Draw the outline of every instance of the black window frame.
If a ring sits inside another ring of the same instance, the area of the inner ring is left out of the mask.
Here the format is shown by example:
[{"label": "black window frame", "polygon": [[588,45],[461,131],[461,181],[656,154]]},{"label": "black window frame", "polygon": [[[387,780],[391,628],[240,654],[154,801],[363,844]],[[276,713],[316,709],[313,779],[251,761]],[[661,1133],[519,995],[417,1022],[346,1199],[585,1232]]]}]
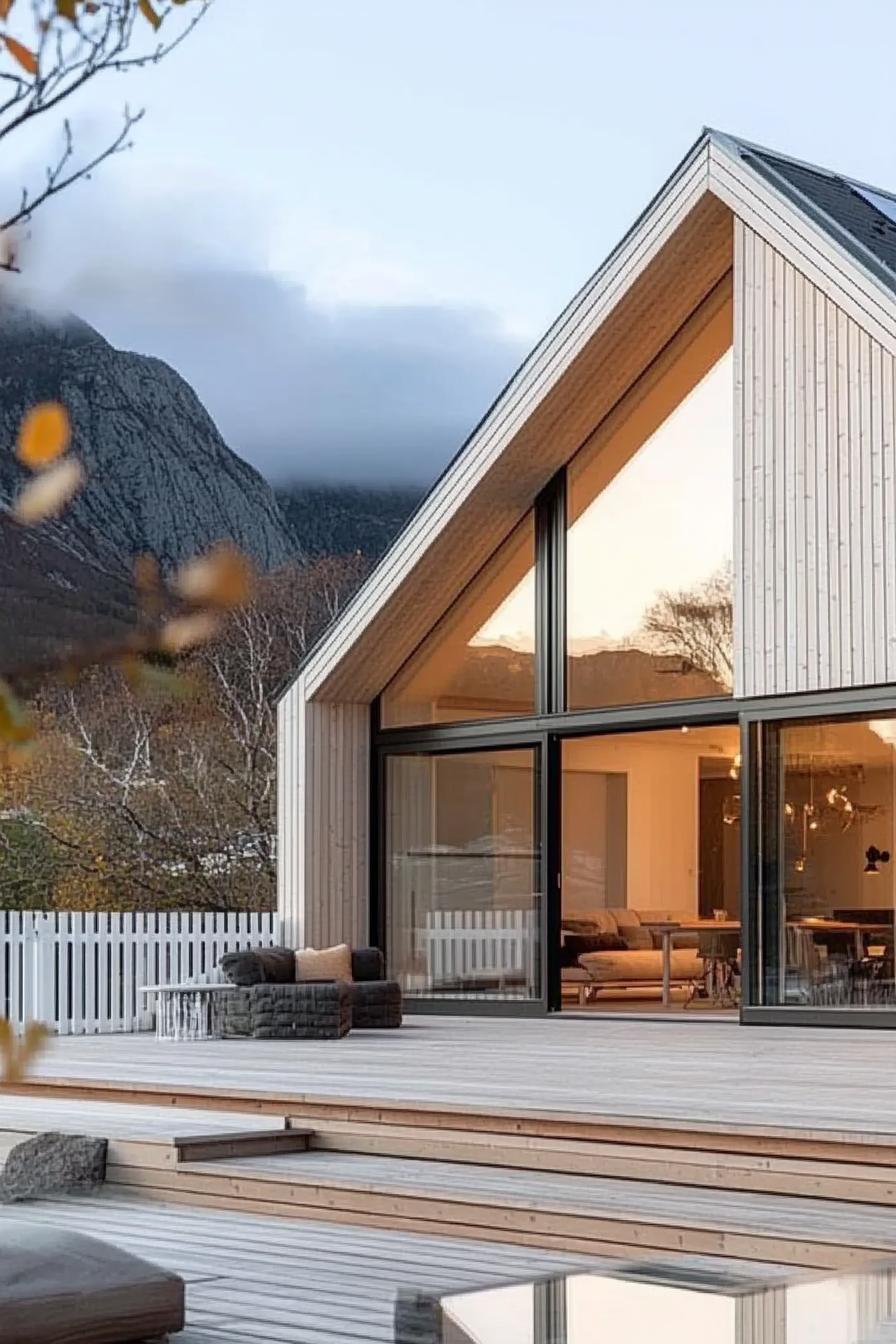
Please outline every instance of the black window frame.
[{"label": "black window frame", "polygon": [[381,727],[378,700],[371,707],[370,868],[370,938],[375,945],[385,947],[385,760],[391,753],[467,751],[537,745],[542,863],[542,999],[528,1001],[464,1000],[462,1011],[456,999],[408,1001],[409,1011],[526,1016],[558,1011],[561,1005],[559,956],[560,892],[561,744],[568,737],[677,727],[737,723],[741,741],[741,859],[743,987],[740,1021],[745,1024],[895,1029],[896,1011],[849,1009],[840,1011],[765,1004],[760,977],[769,948],[762,933],[774,912],[763,904],[774,885],[766,839],[770,823],[767,780],[774,767],[768,725],[783,719],[861,717],[885,710],[896,712],[896,687],[885,685],[756,697],[723,696],[696,700],[679,700],[570,711],[566,707],[565,541],[566,537],[565,468],[556,474],[536,501],[536,713],[524,716],[389,728]]}]

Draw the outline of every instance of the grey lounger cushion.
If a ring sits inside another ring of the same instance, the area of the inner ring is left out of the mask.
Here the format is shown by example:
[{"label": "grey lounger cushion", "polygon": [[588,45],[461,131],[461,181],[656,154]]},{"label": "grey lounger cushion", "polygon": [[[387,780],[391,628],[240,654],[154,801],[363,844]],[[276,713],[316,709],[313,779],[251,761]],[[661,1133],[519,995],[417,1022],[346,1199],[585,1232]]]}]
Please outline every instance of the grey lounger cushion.
[{"label": "grey lounger cushion", "polygon": [[184,1329],[184,1284],[178,1276],[108,1244],[83,1234],[34,1225],[6,1222],[0,1225],[0,1344],[127,1344]]}]

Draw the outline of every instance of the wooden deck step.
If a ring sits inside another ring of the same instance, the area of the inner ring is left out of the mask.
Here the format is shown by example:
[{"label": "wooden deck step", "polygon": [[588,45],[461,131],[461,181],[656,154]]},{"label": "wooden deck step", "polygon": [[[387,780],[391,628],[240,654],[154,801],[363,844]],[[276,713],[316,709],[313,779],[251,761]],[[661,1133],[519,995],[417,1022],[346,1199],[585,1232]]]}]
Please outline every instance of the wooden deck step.
[{"label": "wooden deck step", "polygon": [[860,1162],[854,1149],[842,1160],[719,1151],[703,1136],[695,1136],[691,1147],[674,1149],[638,1141],[639,1131],[632,1131],[628,1142],[491,1133],[473,1130],[325,1121],[315,1130],[310,1147],[319,1151],[476,1164],[538,1172],[603,1176],[736,1191],[782,1194],[896,1206],[896,1167],[868,1160]]},{"label": "wooden deck step", "polygon": [[176,1151],[178,1163],[188,1163],[280,1155],[307,1151],[313,1134],[312,1129],[297,1127],[289,1127],[279,1130],[264,1129],[196,1134],[181,1137],[175,1136],[171,1142]]},{"label": "wooden deck step", "polygon": [[580,1253],[638,1255],[651,1251],[717,1255],[823,1269],[847,1268],[896,1251],[896,1221],[891,1210],[862,1203],[704,1189],[614,1178],[499,1169],[491,1166],[308,1151],[301,1155],[142,1167],[110,1162],[107,1178],[113,1187],[144,1197],[295,1218],[395,1228],[454,1237],[476,1237]]}]

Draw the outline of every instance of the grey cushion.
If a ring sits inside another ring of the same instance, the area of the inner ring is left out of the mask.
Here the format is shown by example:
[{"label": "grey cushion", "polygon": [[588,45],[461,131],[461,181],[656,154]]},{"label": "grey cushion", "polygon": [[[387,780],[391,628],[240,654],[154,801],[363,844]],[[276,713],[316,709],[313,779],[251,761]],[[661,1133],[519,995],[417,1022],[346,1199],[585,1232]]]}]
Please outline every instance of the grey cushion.
[{"label": "grey cushion", "polygon": [[295,953],[291,949],[280,947],[248,949],[224,954],[218,962],[218,967],[228,982],[241,986],[247,986],[264,983],[291,983],[295,981]]},{"label": "grey cushion", "polygon": [[402,991],[398,982],[383,980],[354,982],[349,986],[352,1012],[352,1027],[360,1029],[386,1029],[400,1027],[402,1022]]},{"label": "grey cushion", "polygon": [[126,1344],[183,1330],[184,1324],[184,1284],[176,1275],[96,1239],[61,1229],[16,1223],[14,1235],[5,1236],[0,1261],[0,1344]]},{"label": "grey cushion", "polygon": [[385,965],[382,951],[378,948],[368,947],[352,951],[352,974],[354,981],[383,981],[385,977]]}]

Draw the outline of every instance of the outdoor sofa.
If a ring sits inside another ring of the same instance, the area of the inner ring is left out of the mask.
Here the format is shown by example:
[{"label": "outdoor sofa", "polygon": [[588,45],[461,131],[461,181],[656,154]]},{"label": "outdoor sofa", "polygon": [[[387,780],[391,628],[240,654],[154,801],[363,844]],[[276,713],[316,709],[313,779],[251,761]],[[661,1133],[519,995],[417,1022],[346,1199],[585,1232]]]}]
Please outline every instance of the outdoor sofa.
[{"label": "outdoor sofa", "polygon": [[[263,948],[225,954],[218,963],[222,975],[236,986],[234,993],[221,996],[219,1025],[222,1036],[274,1039],[307,1039],[343,1037],[350,1029],[390,1029],[402,1025],[402,992],[398,982],[386,979],[383,954],[378,948],[327,949],[320,953],[299,953],[287,948]],[[307,968],[303,978],[297,978],[306,962]]]}]

